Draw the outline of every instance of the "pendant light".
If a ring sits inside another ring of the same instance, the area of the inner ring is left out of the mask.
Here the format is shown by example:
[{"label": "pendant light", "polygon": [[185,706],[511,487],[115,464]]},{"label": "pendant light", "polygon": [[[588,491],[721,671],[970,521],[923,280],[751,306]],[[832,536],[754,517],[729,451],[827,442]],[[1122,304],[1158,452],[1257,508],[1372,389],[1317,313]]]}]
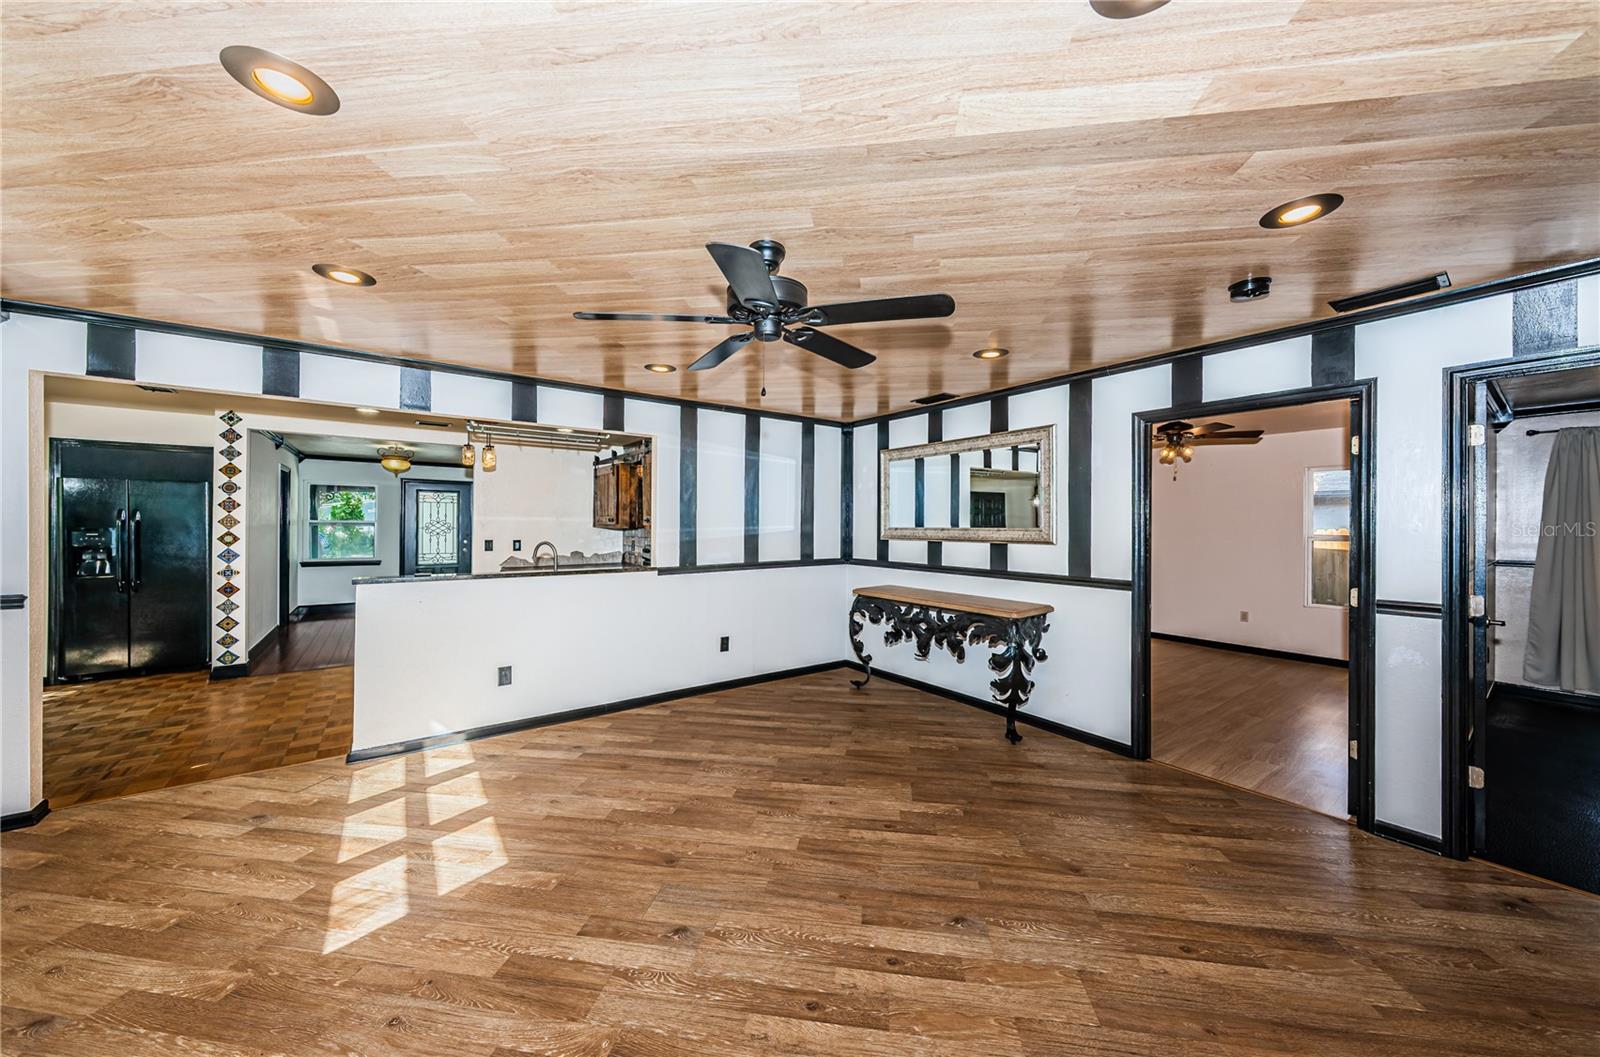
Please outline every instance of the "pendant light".
[{"label": "pendant light", "polygon": [[379,449],[380,465],[397,477],[412,468],[411,460],[415,452],[399,446],[387,446]]},{"label": "pendant light", "polygon": [[497,466],[497,454],[491,436],[486,436],[486,440],[481,453],[480,467],[486,472],[493,472]]},{"label": "pendant light", "polygon": [[463,467],[470,468],[474,466],[476,459],[476,452],[470,438],[461,446],[460,457],[460,462]]}]

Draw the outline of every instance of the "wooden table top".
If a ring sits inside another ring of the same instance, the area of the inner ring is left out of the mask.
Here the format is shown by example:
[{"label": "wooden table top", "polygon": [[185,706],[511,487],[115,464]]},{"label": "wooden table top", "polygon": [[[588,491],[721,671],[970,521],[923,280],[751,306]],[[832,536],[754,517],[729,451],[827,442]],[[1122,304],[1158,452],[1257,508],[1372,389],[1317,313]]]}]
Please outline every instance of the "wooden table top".
[{"label": "wooden table top", "polygon": [[1054,606],[1046,604],[890,585],[854,588],[854,595],[913,605],[918,605],[1008,619],[1018,619],[1052,613]]}]

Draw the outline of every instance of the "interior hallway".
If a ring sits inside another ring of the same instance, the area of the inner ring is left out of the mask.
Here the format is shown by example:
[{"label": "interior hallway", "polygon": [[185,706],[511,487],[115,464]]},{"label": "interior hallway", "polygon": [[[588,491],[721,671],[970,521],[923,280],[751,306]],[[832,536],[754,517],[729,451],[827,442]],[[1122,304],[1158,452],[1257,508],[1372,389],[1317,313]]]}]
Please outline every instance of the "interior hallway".
[{"label": "interior hallway", "polygon": [[1151,730],[1153,759],[1231,784],[1295,803],[1338,818],[1348,817],[1348,670],[1343,668],[1158,639],[1151,639]]},{"label": "interior hallway", "polygon": [[251,676],[354,665],[354,647],[355,619],[352,607],[348,611],[340,609],[331,612],[316,610],[301,613],[279,627],[271,644],[250,663]]},{"label": "interior hallway", "polygon": [[353,701],[353,668],[339,668],[211,681],[207,671],[184,672],[45,687],[43,705],[44,792],[53,810],[80,803],[329,757],[343,757],[350,747]]},{"label": "interior hallway", "polygon": [[140,1054],[289,1052],[438,1053],[441,1037],[459,1057],[523,1054],[798,1055],[1256,1055],[1293,1053],[1579,1055],[1600,1046],[1599,901],[1482,864],[1431,857],[1293,807],[1031,729],[1012,747],[997,717],[882,680],[853,693],[847,671],[832,671],[358,765],[329,760],[74,808],[7,835],[2,866],[7,1040],[48,1052]]}]

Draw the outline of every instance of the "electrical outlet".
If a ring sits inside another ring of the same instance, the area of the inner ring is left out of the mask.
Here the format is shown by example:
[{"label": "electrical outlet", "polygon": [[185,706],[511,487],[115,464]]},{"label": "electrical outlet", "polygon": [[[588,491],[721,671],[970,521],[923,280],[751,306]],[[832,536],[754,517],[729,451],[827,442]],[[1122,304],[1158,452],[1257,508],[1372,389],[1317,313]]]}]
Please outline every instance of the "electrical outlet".
[{"label": "electrical outlet", "polygon": [[522,547],[522,541],[519,539],[514,539],[512,545],[512,550],[515,552],[521,551]]},{"label": "electrical outlet", "polygon": [[1240,622],[1249,622],[1249,611],[1240,611],[1239,616]]},{"label": "electrical outlet", "polygon": [[498,686],[505,686],[511,685],[512,681],[512,666],[502,666],[498,668]]},{"label": "electrical outlet", "polygon": [[729,652],[730,646],[730,641],[728,636],[722,636],[720,639],[720,652]]},{"label": "electrical outlet", "polygon": [[483,548],[485,552],[493,552],[493,539],[489,538],[485,538],[483,541]]}]

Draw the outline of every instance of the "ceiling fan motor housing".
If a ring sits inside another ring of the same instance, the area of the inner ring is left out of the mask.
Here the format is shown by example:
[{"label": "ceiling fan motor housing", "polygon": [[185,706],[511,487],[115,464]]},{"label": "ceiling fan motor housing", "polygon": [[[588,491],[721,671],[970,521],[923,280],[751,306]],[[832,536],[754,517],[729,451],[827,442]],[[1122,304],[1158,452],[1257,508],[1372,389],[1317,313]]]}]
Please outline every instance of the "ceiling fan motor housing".
[{"label": "ceiling fan motor housing", "polygon": [[[807,306],[808,292],[804,284],[795,279],[786,276],[771,275],[771,281],[780,301],[773,315],[792,313]],[[754,308],[741,302],[732,288],[728,287],[726,291],[728,314],[736,318],[756,318],[767,313],[764,309]]]}]

